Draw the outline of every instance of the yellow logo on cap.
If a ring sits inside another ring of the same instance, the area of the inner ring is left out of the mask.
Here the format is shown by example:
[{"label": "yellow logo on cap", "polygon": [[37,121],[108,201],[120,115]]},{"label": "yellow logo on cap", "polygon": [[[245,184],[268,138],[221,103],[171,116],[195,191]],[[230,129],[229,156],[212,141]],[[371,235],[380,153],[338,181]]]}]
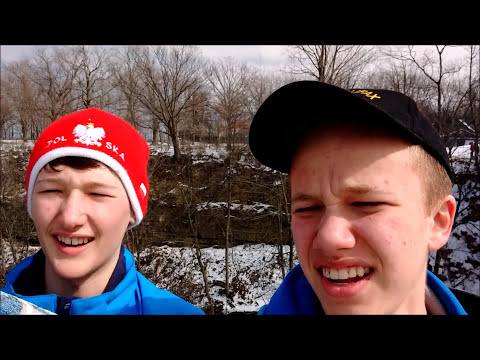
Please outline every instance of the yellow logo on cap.
[{"label": "yellow logo on cap", "polygon": [[365,90],[352,90],[353,93],[356,93],[364,95],[372,100],[376,99],[380,99],[381,97],[371,91]]}]

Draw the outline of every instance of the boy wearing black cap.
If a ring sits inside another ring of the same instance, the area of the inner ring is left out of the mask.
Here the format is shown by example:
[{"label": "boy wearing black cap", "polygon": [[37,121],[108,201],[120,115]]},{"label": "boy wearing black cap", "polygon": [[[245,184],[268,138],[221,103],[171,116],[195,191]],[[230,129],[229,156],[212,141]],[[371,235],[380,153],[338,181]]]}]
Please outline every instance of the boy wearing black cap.
[{"label": "boy wearing black cap", "polygon": [[259,314],[467,314],[457,298],[427,267],[428,255],[446,244],[452,228],[456,204],[452,191],[453,174],[441,139],[410,98],[402,94],[388,90],[344,89],[315,81],[298,81],[284,86],[270,95],[258,110],[251,124],[249,142],[252,153],[261,163],[289,175],[291,190],[292,232],[300,264],[290,271],[267,305],[260,309]]},{"label": "boy wearing black cap", "polygon": [[166,290],[158,288],[135,269],[135,259],[122,243],[126,231],[138,225],[146,214],[147,209],[149,185],[147,168],[150,151],[148,144],[136,129],[119,117],[95,108],[89,108],[65,116],[53,122],[40,134],[31,153],[26,175],[27,209],[34,222],[41,248],[38,252],[22,261],[8,273],[3,291],[51,312],[64,315],[111,314],[205,314],[202,310]]}]

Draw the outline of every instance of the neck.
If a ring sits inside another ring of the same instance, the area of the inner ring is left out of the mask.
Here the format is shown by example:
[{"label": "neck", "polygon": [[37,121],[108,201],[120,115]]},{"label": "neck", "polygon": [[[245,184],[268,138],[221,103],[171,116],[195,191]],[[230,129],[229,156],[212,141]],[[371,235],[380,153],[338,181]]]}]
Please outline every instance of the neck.
[{"label": "neck", "polygon": [[418,315],[427,315],[427,310],[425,298],[426,278],[426,271],[424,276],[420,276],[417,281],[413,284],[409,293],[405,298],[404,302],[400,304],[393,314]]},{"label": "neck", "polygon": [[447,313],[444,307],[433,291],[432,291],[428,285],[427,284],[425,291],[425,303],[428,313],[428,314],[435,315],[443,315],[447,314]]},{"label": "neck", "polygon": [[119,252],[115,254],[107,264],[84,276],[79,278],[64,278],[56,272],[46,257],[45,270],[45,293],[48,294],[53,293],[61,296],[87,298],[100,295],[104,292],[118,261]]}]

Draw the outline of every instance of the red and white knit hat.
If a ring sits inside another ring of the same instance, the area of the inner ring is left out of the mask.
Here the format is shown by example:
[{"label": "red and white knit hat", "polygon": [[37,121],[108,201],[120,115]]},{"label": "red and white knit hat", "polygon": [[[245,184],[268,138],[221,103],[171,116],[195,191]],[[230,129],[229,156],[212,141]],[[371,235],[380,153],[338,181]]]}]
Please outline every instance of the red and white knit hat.
[{"label": "red and white knit hat", "polygon": [[149,184],[147,168],[150,152],[150,148],[141,134],[132,126],[121,118],[96,108],[89,108],[65,116],[53,122],[42,132],[37,140],[31,153],[26,175],[27,203],[28,214],[32,217],[31,201],[34,185],[39,171],[49,162],[60,157],[71,156],[84,157],[94,159],[106,165],[116,172],[123,184],[128,196],[135,215],[135,223],[130,225],[128,229],[135,227],[141,222],[147,211]]}]

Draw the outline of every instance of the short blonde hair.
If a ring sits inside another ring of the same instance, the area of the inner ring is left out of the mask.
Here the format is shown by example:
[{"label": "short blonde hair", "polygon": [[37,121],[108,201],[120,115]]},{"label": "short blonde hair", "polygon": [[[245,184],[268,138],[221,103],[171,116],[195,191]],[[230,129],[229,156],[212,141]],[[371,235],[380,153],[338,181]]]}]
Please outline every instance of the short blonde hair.
[{"label": "short blonde hair", "polygon": [[427,213],[431,213],[437,204],[444,196],[452,194],[452,190],[453,184],[444,167],[434,158],[420,145],[412,145],[408,147],[413,160],[415,169],[417,170],[425,189],[424,193],[425,207]]}]

